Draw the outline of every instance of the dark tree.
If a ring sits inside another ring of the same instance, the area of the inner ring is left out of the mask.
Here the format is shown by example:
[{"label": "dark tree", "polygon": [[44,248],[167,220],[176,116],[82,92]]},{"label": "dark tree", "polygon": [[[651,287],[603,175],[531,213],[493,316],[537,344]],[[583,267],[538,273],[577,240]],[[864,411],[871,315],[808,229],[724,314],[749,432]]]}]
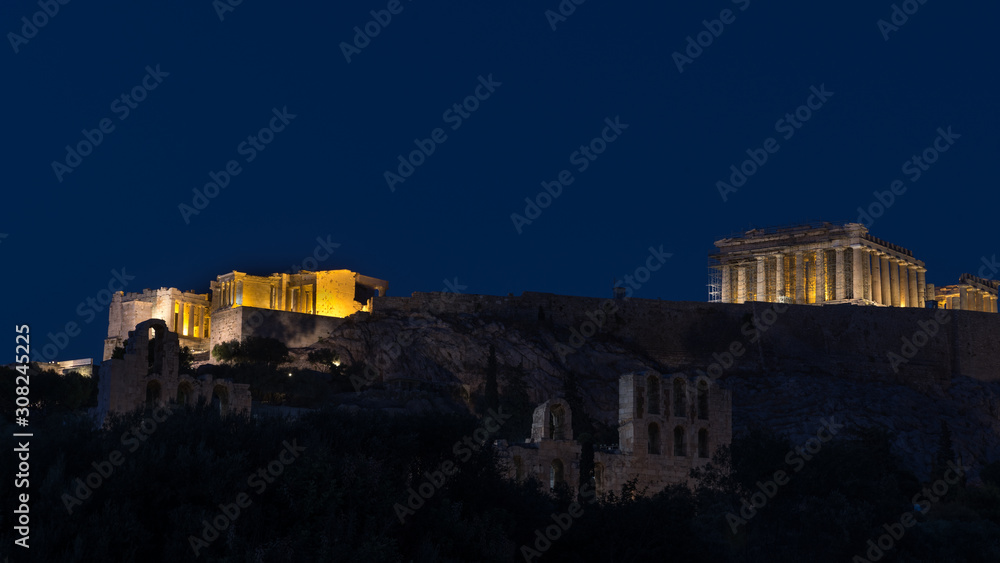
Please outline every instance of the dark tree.
[{"label": "dark tree", "polygon": [[341,372],[339,355],[331,349],[327,348],[312,350],[308,353],[308,360],[313,363],[323,367],[333,375],[339,375]]},{"label": "dark tree", "polygon": [[193,374],[194,372],[193,364],[194,360],[194,355],[189,347],[185,346],[179,350],[178,367],[178,372],[181,374]]}]

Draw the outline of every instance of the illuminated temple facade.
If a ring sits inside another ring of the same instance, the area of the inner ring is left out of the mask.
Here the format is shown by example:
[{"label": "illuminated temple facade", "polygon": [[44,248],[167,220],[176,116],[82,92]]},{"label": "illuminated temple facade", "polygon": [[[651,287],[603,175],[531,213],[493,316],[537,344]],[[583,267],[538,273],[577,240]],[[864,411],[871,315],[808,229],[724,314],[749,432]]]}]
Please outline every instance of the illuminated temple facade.
[{"label": "illuminated temple facade", "polygon": [[273,274],[269,276],[255,276],[235,271],[220,275],[211,285],[212,293],[219,299],[213,299],[212,310],[244,306],[343,318],[359,311],[371,312],[373,296],[384,296],[388,288],[388,282],[346,270],[303,271],[293,274]]},{"label": "illuminated temple facade", "polygon": [[[346,270],[303,271],[292,274],[272,274],[268,276],[255,276],[235,271],[220,275],[210,283],[211,295],[180,291],[175,288],[146,289],[141,293],[115,293],[109,308],[109,326],[104,348],[104,359],[110,359],[115,347],[122,346],[130,331],[138,324],[151,319],[165,320],[167,330],[177,333],[180,347],[188,346],[195,354],[208,352],[214,339],[213,318],[227,311],[244,307],[323,317],[343,318],[359,311],[371,312],[374,297],[386,295],[388,282]],[[227,323],[224,339],[241,334]]]},{"label": "illuminated temple facade", "polygon": [[928,307],[997,313],[999,281],[962,274],[958,284],[935,289],[935,285],[926,283],[924,262],[915,258],[910,250],[872,236],[861,223],[817,223],[785,227],[749,230],[741,236],[725,238],[715,242],[718,251],[710,256],[710,302],[741,303],[751,301],[822,305],[843,303],[900,307]]},{"label": "illuminated temple facade", "polygon": [[962,274],[958,284],[937,288],[936,293],[937,306],[940,308],[956,310],[967,310],[996,313],[998,304],[998,289],[1000,289],[1000,281],[983,278],[969,274]]},{"label": "illuminated temple facade", "polygon": [[712,256],[713,281],[710,285],[711,300],[727,303],[741,303],[749,301],[780,302],[800,304],[824,304],[847,303],[903,307],[924,307],[926,299],[934,300],[934,288],[925,281],[926,264],[914,257],[910,250],[873,237],[861,223],[834,224],[822,223],[779,228],[749,230],[742,236],[722,239],[715,242],[718,252]]}]

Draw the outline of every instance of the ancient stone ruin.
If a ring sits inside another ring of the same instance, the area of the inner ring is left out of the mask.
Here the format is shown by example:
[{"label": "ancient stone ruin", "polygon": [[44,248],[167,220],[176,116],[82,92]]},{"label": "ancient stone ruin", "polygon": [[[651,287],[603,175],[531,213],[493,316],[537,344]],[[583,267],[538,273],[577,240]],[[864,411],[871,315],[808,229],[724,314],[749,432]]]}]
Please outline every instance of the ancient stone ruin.
[{"label": "ancient stone ruin", "polygon": [[1000,281],[983,278],[969,274],[962,274],[958,284],[941,287],[936,290],[936,299],[939,308],[945,309],[987,312],[997,313],[997,294],[1000,287]]},{"label": "ancient stone ruin", "polygon": [[109,413],[123,413],[171,404],[182,405],[196,405],[201,402],[211,405],[224,415],[242,413],[249,415],[251,407],[249,385],[237,384],[225,379],[215,379],[210,375],[195,377],[179,374],[179,339],[177,333],[168,330],[166,320],[150,319],[139,323],[129,332],[123,359],[106,359],[101,365],[98,386],[98,405],[93,414],[102,425]]},{"label": "ancient stone ruin", "polygon": [[[339,324],[339,320],[356,312],[372,312],[374,298],[385,296],[389,282],[347,270],[301,271],[291,274],[272,274],[268,276],[257,276],[235,271],[220,275],[210,283],[211,295],[179,290],[175,288],[146,289],[141,293],[115,293],[109,308],[109,326],[104,348],[104,360],[110,359],[113,349],[124,342],[131,327],[149,319],[164,319],[168,329],[177,334],[181,346],[187,346],[197,355],[208,354],[216,344],[249,336],[277,337],[291,347],[312,344]],[[266,311],[266,327],[263,318]]]},{"label": "ancient stone ruin", "polygon": [[[623,375],[619,380],[619,444],[595,448],[592,481],[598,494],[620,490],[622,485],[632,479],[637,479],[637,489],[653,494],[672,484],[688,484],[690,469],[707,464],[715,448],[731,443],[732,433],[732,398],[730,392],[710,383],[708,378],[691,378],[683,374],[664,375],[651,371]],[[580,480],[581,445],[573,438],[571,409],[564,399],[551,399],[537,407],[533,415],[531,437],[522,444],[501,444],[501,456],[507,459],[509,475],[518,480],[534,477],[550,490],[563,481],[574,491]]]},{"label": "ancient stone ruin", "polygon": [[859,223],[834,224],[824,223],[748,231],[742,236],[723,239],[715,242],[720,252],[712,257],[717,261],[713,266],[721,279],[716,281],[712,300],[728,303],[742,303],[746,301],[784,302],[802,304],[844,303],[873,304],[900,307],[924,307],[924,301],[934,295],[933,289],[927,291],[925,263],[914,258],[910,250],[871,236],[865,226]]},{"label": "ancient stone ruin", "polygon": [[716,241],[719,252],[711,256],[710,302],[741,303],[750,301],[824,305],[841,303],[923,308],[929,305],[943,308],[997,313],[998,289],[996,281],[963,274],[959,284],[935,290],[935,285],[926,283],[924,262],[915,258],[910,250],[872,236],[861,223],[818,223],[775,228],[754,229],[737,236]]}]

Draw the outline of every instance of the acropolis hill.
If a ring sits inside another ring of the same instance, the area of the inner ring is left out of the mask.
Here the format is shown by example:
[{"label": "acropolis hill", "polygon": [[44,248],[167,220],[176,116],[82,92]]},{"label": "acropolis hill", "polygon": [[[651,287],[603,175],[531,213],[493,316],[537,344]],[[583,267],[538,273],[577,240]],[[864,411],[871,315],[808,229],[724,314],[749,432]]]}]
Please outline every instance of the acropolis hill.
[{"label": "acropolis hill", "polygon": [[[529,292],[507,297],[450,293],[415,293],[408,297],[384,296],[385,281],[376,294],[367,278],[355,274],[354,313],[338,318],[302,311],[302,295],[318,296],[317,284],[279,285],[276,277],[261,277],[278,290],[256,291],[252,302],[239,277],[220,276],[213,285],[205,326],[213,343],[230,337],[269,336],[283,340],[292,349],[296,368],[316,369],[305,357],[312,348],[331,348],[346,365],[364,365],[371,382],[392,389],[425,390],[428,394],[390,396],[358,394],[359,404],[412,411],[442,409],[440,390],[455,397],[481,396],[488,347],[496,346],[501,388],[515,371],[525,374],[532,403],[540,404],[563,395],[563,383],[571,373],[578,381],[589,416],[613,428],[619,424],[619,379],[628,373],[705,374],[732,394],[732,431],[758,422],[802,440],[814,434],[819,418],[837,415],[857,424],[875,424],[897,432],[896,445],[909,466],[919,475],[927,473],[942,420],[952,429],[957,453],[967,462],[988,463],[1000,457],[1000,315],[985,312],[986,296],[996,298],[995,281],[968,275],[946,291],[925,284],[925,308],[910,300],[891,306],[903,256],[916,266],[912,253],[878,239],[834,238],[857,230],[855,226],[792,228],[808,235],[782,253],[782,272],[803,272],[779,279],[774,245],[748,251],[718,262],[731,266],[729,295],[741,302],[676,302],[623,297],[591,298]],[[853,244],[873,244],[899,254],[895,280],[878,300],[873,289],[886,271],[876,253],[853,248]],[[867,274],[853,266],[866,252],[869,258]],[[297,310],[290,310],[292,288],[298,287]],[[824,288],[822,307],[815,302],[815,287]],[[823,250],[823,267],[816,267],[817,250]],[[816,231],[833,234],[828,240]]]}]

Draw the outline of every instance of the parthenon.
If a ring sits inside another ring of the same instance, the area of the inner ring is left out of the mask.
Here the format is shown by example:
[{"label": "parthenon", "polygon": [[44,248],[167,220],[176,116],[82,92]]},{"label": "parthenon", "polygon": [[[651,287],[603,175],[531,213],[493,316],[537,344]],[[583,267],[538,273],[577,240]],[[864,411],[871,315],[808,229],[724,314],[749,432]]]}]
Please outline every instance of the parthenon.
[{"label": "parthenon", "polygon": [[861,223],[820,223],[788,227],[749,230],[743,236],[722,239],[715,242],[718,252],[712,256],[714,280],[710,290],[711,300],[732,303],[759,301],[817,305],[843,303],[903,307],[924,307],[926,300],[935,298],[934,287],[925,282],[925,263],[915,258],[910,250],[873,237]]}]

